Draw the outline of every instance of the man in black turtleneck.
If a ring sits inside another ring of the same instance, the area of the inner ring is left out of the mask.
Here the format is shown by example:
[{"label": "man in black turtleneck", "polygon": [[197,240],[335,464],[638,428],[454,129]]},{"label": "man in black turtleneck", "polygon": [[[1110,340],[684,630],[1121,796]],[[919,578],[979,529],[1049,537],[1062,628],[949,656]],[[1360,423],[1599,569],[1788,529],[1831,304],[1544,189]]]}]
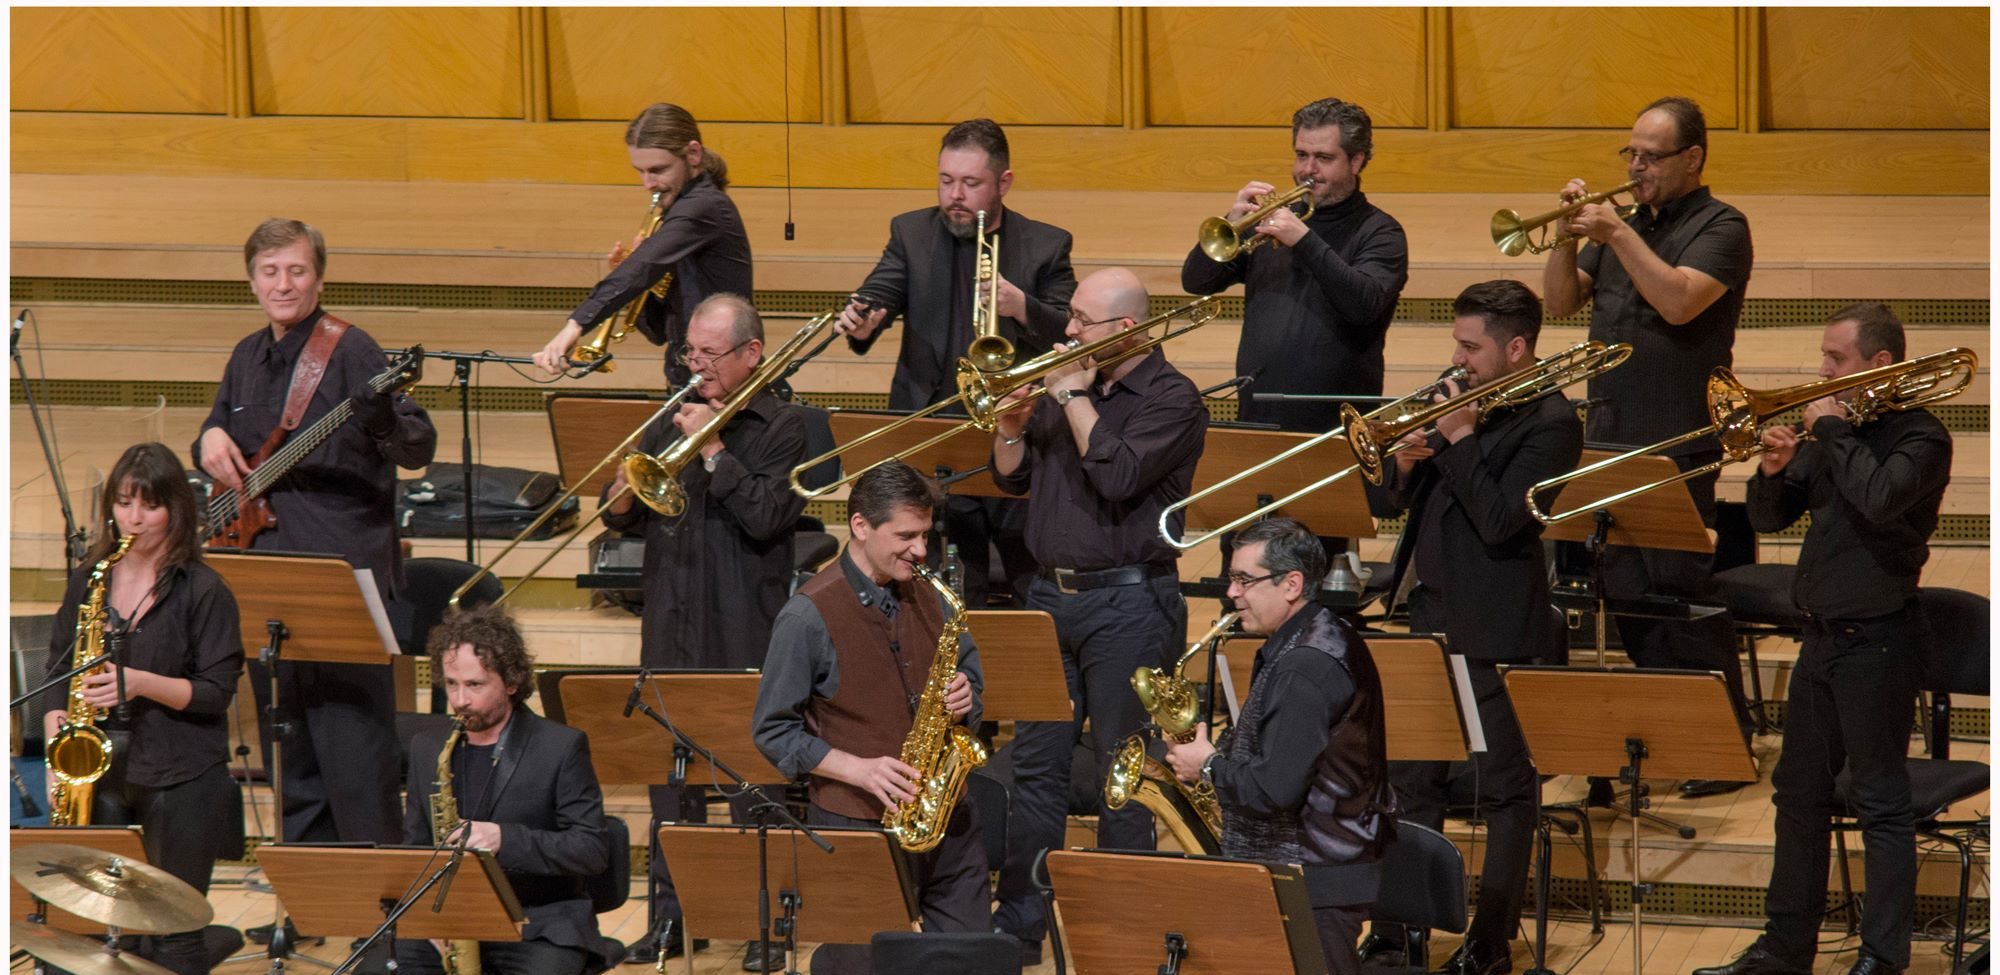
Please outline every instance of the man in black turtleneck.
[{"label": "man in black turtleneck", "polygon": [[1380,855],[1392,833],[1393,793],[1388,783],[1382,694],[1378,674],[1366,645],[1351,625],[1312,599],[1329,564],[1321,542],[1294,519],[1275,518],[1253,524],[1237,535],[1230,564],[1228,596],[1246,631],[1270,634],[1256,655],[1251,687],[1234,726],[1218,746],[1210,744],[1204,722],[1190,744],[1169,746],[1167,760],[1182,781],[1206,780],[1214,787],[1222,809],[1224,855],[1255,860],[1301,864],[1328,969],[1335,975],[1356,975],[1360,970],[1355,944],[1380,884]]},{"label": "man in black turtleneck", "polygon": [[[1275,423],[1284,430],[1321,432],[1338,424],[1335,403],[1259,403],[1246,394],[1254,392],[1379,395],[1383,388],[1385,334],[1408,276],[1408,247],[1402,227],[1394,218],[1370,203],[1360,189],[1359,175],[1372,159],[1372,122],[1360,106],[1329,97],[1304,106],[1293,115],[1293,183],[1312,181],[1313,214],[1303,220],[1289,210],[1279,210],[1252,228],[1257,236],[1270,238],[1253,253],[1217,263],[1196,246],[1185,260],[1180,279],[1189,294],[1213,294],[1240,283],[1245,289],[1244,323],[1236,363],[1237,374],[1256,377],[1243,399],[1240,416],[1246,422]],[[1233,221],[1256,209],[1255,198],[1274,191],[1273,185],[1254,180],[1239,190],[1227,215]]]}]

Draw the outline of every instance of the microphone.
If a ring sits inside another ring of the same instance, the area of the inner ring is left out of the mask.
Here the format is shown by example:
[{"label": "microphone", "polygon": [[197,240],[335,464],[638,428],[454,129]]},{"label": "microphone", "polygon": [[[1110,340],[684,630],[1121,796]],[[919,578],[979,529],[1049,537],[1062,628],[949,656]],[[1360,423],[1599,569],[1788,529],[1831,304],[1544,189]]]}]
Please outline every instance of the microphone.
[{"label": "microphone", "polygon": [[580,379],[604,368],[616,357],[614,353],[606,352],[606,353],[584,364],[579,371],[575,373],[573,378]]},{"label": "microphone", "polygon": [[623,708],[622,717],[629,718],[640,705],[642,690],[650,675],[649,669],[642,668],[634,683]]},{"label": "microphone", "polygon": [[459,838],[453,849],[451,858],[447,865],[432,907],[433,914],[441,912],[460,861],[467,848],[471,831],[469,821],[462,821]]},{"label": "microphone", "polygon": [[107,608],[104,638],[107,659],[115,666],[115,678],[117,694],[117,702],[113,709],[113,718],[121,724],[129,723],[129,706],[127,702],[125,674],[125,650],[127,627],[114,608]]},{"label": "microphone", "polygon": [[12,323],[10,339],[10,352],[17,347],[26,323],[32,311],[24,307],[15,318]]},{"label": "microphone", "polygon": [[21,778],[18,770],[10,761],[9,766],[12,785],[17,795],[21,809],[21,813],[24,818],[35,818],[43,815],[44,811]]},{"label": "microphone", "polygon": [[1231,391],[1239,391],[1250,386],[1261,372],[1261,369],[1258,374],[1240,375],[1216,384],[1198,391],[1198,395],[1207,398],[1219,398],[1215,394]]}]

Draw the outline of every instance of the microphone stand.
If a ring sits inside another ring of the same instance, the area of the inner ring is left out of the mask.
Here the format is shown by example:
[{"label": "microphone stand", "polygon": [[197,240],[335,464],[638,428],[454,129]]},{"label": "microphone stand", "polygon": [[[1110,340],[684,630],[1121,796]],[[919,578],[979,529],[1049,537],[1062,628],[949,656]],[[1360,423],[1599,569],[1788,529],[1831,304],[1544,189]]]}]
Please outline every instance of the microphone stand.
[{"label": "microphone stand", "polygon": [[96,657],[61,674],[46,680],[34,688],[15,698],[10,702],[9,711],[20,707],[58,684],[67,682],[82,673],[112,660],[111,654],[107,653]]},{"label": "microphone stand", "polygon": [[370,936],[354,948],[352,952],[330,975],[344,975],[361,962],[372,947],[387,935],[393,944],[393,931],[397,921],[434,887],[439,889],[431,908],[433,913],[441,912],[451,884],[467,848],[470,832],[468,828],[462,828],[456,841],[448,839],[432,848],[434,853],[443,851],[447,845],[451,845],[451,854],[447,861],[427,877],[424,883],[401,899],[395,902],[385,919]]},{"label": "microphone stand", "polygon": [[25,310],[16,318],[10,339],[10,352],[33,424],[48,467],[64,524],[65,554],[65,575],[82,563],[87,547],[85,534],[75,519],[64,476],[56,455],[51,437],[43,422],[40,409],[35,400],[33,384],[29,381],[19,350],[23,324],[33,318],[33,311]]},{"label": "microphone stand", "polygon": [[[680,747],[701,758],[755,800],[749,809],[758,819],[759,876],[758,907],[760,944],[769,945],[772,927],[768,870],[768,834],[774,814],[785,825],[795,830],[826,853],[833,853],[834,847],[815,831],[792,815],[782,804],[772,799],[758,786],[750,783],[671,722],[667,717],[644,702],[642,691],[652,678],[650,670],[642,668],[627,699],[623,716],[630,717],[635,711],[649,718],[671,734]],[[772,971],[767,953],[763,959],[764,972]],[[789,902],[786,906],[788,916],[795,912],[797,904]]]}]

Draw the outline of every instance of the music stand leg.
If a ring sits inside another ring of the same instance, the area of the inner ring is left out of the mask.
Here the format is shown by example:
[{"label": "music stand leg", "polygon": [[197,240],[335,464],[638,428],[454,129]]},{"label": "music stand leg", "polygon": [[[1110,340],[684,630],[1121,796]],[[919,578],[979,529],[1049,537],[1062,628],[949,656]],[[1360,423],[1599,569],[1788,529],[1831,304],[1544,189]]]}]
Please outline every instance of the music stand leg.
[{"label": "music stand leg", "polygon": [[1621,772],[1621,778],[1629,774],[1630,791],[1627,796],[1632,832],[1632,883],[1630,895],[1633,927],[1633,975],[1642,975],[1644,958],[1643,931],[1643,905],[1650,888],[1643,880],[1640,820],[1644,806],[1648,803],[1641,775],[1641,763],[1648,753],[1642,739],[1628,738],[1625,744],[1629,763]]},{"label": "music stand leg", "polygon": [[1522,975],[1552,975],[1546,965],[1548,928],[1551,894],[1550,872],[1553,840],[1551,820],[1544,814],[1537,822],[1535,937],[1533,965]]},{"label": "music stand leg", "polygon": [[477,566],[475,512],[476,505],[473,490],[473,454],[469,391],[472,359],[456,359],[454,381],[458,389],[462,431],[461,463],[465,529],[466,561]]},{"label": "music stand leg", "polygon": [[1163,945],[1166,955],[1166,962],[1157,968],[1157,975],[1179,975],[1181,963],[1191,953],[1187,940],[1181,932],[1168,932],[1165,936]]},{"label": "music stand leg", "polygon": [[[274,809],[274,842],[282,843],[286,840],[284,833],[282,753],[284,738],[290,733],[290,723],[282,718],[278,671],[283,642],[290,634],[281,619],[268,619],[267,624],[268,639],[258,657],[265,666],[269,697],[268,713],[272,743],[269,776]],[[270,975],[282,975],[288,960],[301,961],[329,969],[335,967],[311,956],[295,955],[297,948],[287,932],[286,913],[274,890],[272,937],[263,956],[270,961]]]}]

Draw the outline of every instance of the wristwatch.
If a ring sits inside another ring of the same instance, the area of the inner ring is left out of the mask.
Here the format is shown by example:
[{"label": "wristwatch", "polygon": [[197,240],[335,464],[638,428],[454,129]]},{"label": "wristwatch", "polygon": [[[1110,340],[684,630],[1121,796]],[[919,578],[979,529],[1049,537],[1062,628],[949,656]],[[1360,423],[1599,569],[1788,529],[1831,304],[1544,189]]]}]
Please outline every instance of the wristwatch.
[{"label": "wristwatch", "polygon": [[1059,407],[1066,407],[1069,402],[1081,394],[1080,390],[1064,388],[1053,391],[1050,395]]},{"label": "wristwatch", "polygon": [[1213,786],[1212,773],[1212,768],[1220,752],[1212,752],[1202,765],[1199,774],[1199,780],[1203,783]]}]

